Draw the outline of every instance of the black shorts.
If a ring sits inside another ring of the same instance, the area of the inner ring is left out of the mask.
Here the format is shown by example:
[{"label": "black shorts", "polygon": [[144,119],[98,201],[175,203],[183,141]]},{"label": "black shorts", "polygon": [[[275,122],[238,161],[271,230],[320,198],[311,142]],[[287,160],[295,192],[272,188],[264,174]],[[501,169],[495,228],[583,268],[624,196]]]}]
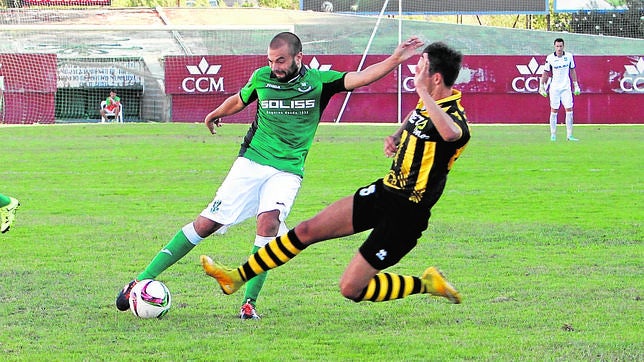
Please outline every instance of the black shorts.
[{"label": "black shorts", "polygon": [[395,264],[415,247],[419,238],[428,226],[428,221],[431,214],[430,208],[412,202],[385,189],[381,179],[369,185],[358,189],[354,195],[353,202],[353,225],[356,233],[371,229],[372,231],[359,249],[362,256],[376,269],[382,270]]}]

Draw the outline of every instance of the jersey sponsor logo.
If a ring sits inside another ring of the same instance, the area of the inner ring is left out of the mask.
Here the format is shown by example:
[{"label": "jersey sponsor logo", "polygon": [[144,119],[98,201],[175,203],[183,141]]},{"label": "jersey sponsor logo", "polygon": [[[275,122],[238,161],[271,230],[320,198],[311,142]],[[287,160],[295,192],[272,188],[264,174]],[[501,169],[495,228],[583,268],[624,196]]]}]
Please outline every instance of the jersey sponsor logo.
[{"label": "jersey sponsor logo", "polygon": [[425,128],[430,124],[429,119],[424,117],[417,113],[413,113],[408,122],[416,126],[412,132],[412,134],[421,139],[429,139],[430,137],[429,135],[424,133]]},{"label": "jersey sponsor logo", "polygon": [[520,75],[512,79],[511,85],[513,90],[520,93],[538,93],[540,78],[544,71],[544,66],[539,64],[533,56],[527,65],[515,65]]},{"label": "jersey sponsor logo", "polygon": [[625,71],[622,77],[619,82],[620,88],[622,92],[629,93],[644,93],[644,57],[639,57],[638,61],[631,61],[631,64],[624,65]]},{"label": "jersey sponsor logo", "polygon": [[203,56],[198,65],[185,65],[190,75],[182,80],[181,85],[182,89],[187,93],[203,93],[224,92],[224,77],[215,77],[221,68],[221,65],[210,65]]},{"label": "jersey sponsor logo", "polygon": [[553,69],[561,69],[568,68],[570,64],[568,63],[562,64],[554,63],[552,66]]},{"label": "jersey sponsor logo", "polygon": [[306,100],[265,100],[261,101],[261,107],[265,109],[280,109],[284,110],[297,109],[306,109],[315,108],[317,102],[313,99]]}]

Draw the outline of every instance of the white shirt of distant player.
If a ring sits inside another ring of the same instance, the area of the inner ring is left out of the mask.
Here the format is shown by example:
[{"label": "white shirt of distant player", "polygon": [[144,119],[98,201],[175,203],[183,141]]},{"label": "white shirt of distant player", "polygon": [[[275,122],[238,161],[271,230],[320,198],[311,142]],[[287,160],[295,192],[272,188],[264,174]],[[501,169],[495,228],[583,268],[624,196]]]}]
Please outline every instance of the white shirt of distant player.
[{"label": "white shirt of distant player", "polygon": [[575,69],[575,62],[572,54],[564,52],[560,58],[554,53],[549,54],[546,59],[545,66],[545,71],[549,71],[551,74],[550,85],[550,89],[571,89],[570,78],[570,69]]}]

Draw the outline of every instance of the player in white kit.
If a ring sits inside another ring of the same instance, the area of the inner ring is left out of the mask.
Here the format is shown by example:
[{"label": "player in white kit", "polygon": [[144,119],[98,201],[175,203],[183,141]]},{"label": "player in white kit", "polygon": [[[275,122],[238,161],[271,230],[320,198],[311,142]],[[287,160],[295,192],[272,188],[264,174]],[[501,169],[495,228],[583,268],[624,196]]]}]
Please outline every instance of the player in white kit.
[{"label": "player in white kit", "polygon": [[[554,42],[555,52],[548,55],[545,62],[544,71],[540,82],[539,93],[546,98],[548,95],[547,89],[549,80],[550,93],[549,91],[551,112],[549,120],[551,135],[551,141],[556,141],[557,115],[561,104],[564,107],[566,112],[565,121],[567,132],[567,140],[572,141],[579,141],[573,135],[573,99],[572,95],[579,95],[581,92],[578,81],[573,54],[564,52],[564,40],[558,37]],[[572,79],[574,90],[571,91],[570,79]]]}]

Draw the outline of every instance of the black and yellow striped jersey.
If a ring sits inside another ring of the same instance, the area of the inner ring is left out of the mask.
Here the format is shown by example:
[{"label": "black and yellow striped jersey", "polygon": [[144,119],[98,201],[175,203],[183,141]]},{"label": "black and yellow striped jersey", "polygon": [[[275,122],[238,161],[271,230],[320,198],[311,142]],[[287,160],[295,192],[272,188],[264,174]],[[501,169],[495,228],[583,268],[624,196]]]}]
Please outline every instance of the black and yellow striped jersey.
[{"label": "black and yellow striped jersey", "polygon": [[452,142],[446,142],[442,138],[429,117],[422,100],[419,100],[415,110],[410,116],[406,126],[401,135],[400,143],[389,172],[383,180],[385,188],[406,198],[412,202],[422,204],[431,208],[439,198],[445,186],[447,175],[454,162],[461,154],[470,139],[470,133],[464,110],[460,103],[461,95],[459,91],[453,90],[452,95],[436,102],[453,120],[462,130],[462,136],[459,140]]}]

